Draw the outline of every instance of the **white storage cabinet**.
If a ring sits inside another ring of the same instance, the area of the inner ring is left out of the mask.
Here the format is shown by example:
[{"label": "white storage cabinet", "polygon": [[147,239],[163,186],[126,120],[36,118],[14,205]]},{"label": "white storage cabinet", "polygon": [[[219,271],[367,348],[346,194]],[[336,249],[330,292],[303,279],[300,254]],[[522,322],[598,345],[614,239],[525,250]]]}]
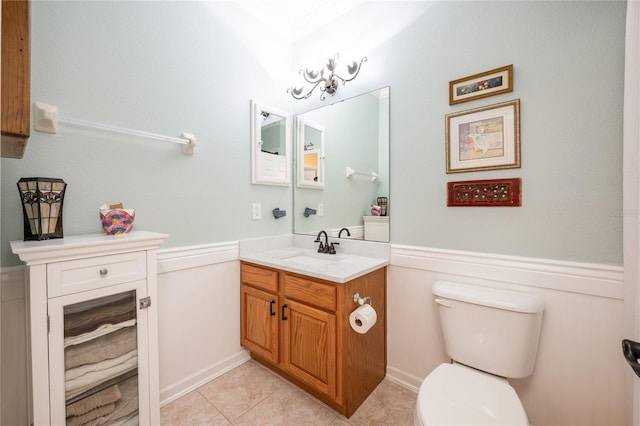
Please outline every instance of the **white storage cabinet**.
[{"label": "white storage cabinet", "polygon": [[11,248],[27,266],[26,294],[28,315],[30,381],[29,386],[30,424],[41,425],[82,424],[84,419],[97,415],[109,418],[115,424],[160,425],[159,398],[156,251],[168,235],[142,231],[133,231],[128,234],[115,236],[101,235],[76,236],[44,241],[11,241]]}]

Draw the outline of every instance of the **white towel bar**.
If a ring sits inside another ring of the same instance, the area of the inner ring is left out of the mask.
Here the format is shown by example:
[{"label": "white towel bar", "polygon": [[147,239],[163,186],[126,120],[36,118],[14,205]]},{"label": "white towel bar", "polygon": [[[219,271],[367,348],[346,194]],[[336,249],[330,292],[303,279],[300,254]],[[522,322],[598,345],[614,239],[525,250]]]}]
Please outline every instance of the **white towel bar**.
[{"label": "white towel bar", "polygon": [[346,178],[350,178],[353,174],[358,175],[369,177],[371,177],[371,181],[374,182],[378,180],[379,178],[378,174],[374,172],[368,173],[363,173],[357,172],[353,169],[347,166],[346,169]]},{"label": "white towel bar", "polygon": [[35,130],[47,133],[57,133],[58,123],[63,123],[117,133],[130,135],[152,139],[167,141],[183,145],[183,154],[192,155],[196,144],[196,139],[192,134],[184,133],[179,138],[175,137],[157,134],[114,126],[87,121],[61,117],[57,117],[57,107],[51,105],[35,102]]}]

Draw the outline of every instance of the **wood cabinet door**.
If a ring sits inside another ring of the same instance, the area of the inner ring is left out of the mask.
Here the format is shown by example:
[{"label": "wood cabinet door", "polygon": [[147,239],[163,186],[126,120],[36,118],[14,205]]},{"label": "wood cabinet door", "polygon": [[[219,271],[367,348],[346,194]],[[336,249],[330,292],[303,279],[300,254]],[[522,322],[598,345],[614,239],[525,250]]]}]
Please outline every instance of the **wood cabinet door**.
[{"label": "wood cabinet door", "polygon": [[296,377],[332,398],[336,398],[336,319],[335,315],[291,300],[286,299],[284,312],[287,319],[282,321],[284,329],[284,351],[283,368]]},{"label": "wood cabinet door", "polygon": [[277,295],[263,291],[247,285],[241,284],[241,344],[246,348],[260,356],[277,364],[279,359],[278,352],[278,342],[279,336],[278,329],[279,317],[278,313],[279,305]]}]

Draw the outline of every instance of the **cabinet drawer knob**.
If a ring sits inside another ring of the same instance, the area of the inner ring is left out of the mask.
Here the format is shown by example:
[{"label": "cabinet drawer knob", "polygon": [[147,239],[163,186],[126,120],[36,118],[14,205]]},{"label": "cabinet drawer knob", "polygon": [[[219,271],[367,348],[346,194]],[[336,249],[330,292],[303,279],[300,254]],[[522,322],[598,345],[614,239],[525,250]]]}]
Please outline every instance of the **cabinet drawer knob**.
[{"label": "cabinet drawer knob", "polygon": [[101,276],[106,276],[108,273],[109,272],[107,268],[101,268],[99,272]]}]

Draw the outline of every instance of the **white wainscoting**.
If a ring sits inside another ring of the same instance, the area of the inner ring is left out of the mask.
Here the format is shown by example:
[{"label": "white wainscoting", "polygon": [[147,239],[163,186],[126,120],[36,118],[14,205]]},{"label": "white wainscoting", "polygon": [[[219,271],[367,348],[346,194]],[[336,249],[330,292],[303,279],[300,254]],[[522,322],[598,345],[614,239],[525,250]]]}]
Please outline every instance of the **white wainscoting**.
[{"label": "white wainscoting", "polygon": [[239,299],[240,277],[238,256],[239,246],[238,241],[158,251],[158,258],[160,378],[160,394],[161,404],[165,404],[179,397],[248,360],[250,355],[240,346],[240,312]]},{"label": "white wainscoting", "polygon": [[391,245],[391,265],[455,275],[472,279],[486,279],[500,283],[519,285],[619,299],[623,299],[623,268],[619,266],[604,265],[543,259],[479,253],[452,250],[434,249],[397,245]]},{"label": "white wainscoting", "polygon": [[24,289],[25,276],[24,267],[17,267],[3,268],[0,272],[0,291],[1,303],[0,312],[1,340],[0,345],[1,391],[0,425],[24,425],[28,424],[27,411],[27,354],[25,296]]},{"label": "white wainscoting", "polygon": [[[536,367],[532,377],[512,382],[524,404],[532,424],[630,424],[624,413],[623,376],[632,373],[622,358],[620,347],[623,332],[622,267],[392,245],[388,279],[388,378],[416,391],[424,377],[440,363],[449,361],[443,349],[431,293],[433,282],[443,279],[534,293],[542,297],[546,305]],[[238,242],[229,242],[162,250],[158,252],[160,376],[161,400],[164,405],[246,361],[249,354],[240,346]],[[26,361],[24,302],[24,269],[17,267],[2,270],[2,406],[2,424],[26,424]]]},{"label": "white wainscoting", "polygon": [[532,424],[572,424],[576,425],[629,424],[624,407],[624,376],[632,373],[622,358],[620,341],[623,337],[623,267],[517,257],[392,245],[388,281],[387,319],[388,341],[388,378],[415,390],[427,374],[441,363],[450,361],[444,351],[431,291],[432,285],[440,279],[538,294],[546,304],[535,371],[529,378],[511,381],[523,402]]}]

